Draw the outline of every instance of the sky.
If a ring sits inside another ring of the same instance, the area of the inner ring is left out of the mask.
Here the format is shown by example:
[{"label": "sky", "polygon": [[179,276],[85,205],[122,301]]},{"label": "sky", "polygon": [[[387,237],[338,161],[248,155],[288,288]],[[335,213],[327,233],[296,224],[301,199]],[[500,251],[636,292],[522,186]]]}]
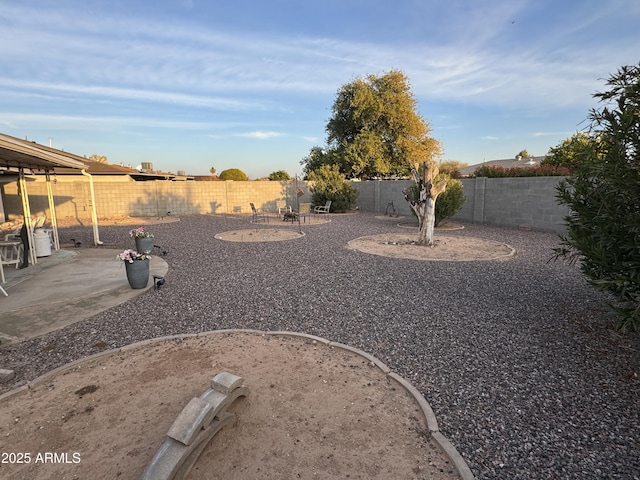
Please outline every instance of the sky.
[{"label": "sky", "polygon": [[588,111],[599,106],[592,94],[606,90],[606,80],[622,66],[640,63],[640,3],[636,0],[308,0],[236,0],[229,2],[202,0],[56,0],[0,0],[0,132],[58,148],[79,155],[105,155],[110,163],[136,166],[151,161],[155,170],[202,175],[238,167],[254,180],[283,169],[293,176],[302,174],[301,161],[314,146],[325,146],[327,122],[339,88],[357,78],[400,70],[408,77],[419,114],[431,124],[433,136],[443,143],[444,159],[473,165],[490,160],[512,158],[523,149],[538,156],[587,126]]}]

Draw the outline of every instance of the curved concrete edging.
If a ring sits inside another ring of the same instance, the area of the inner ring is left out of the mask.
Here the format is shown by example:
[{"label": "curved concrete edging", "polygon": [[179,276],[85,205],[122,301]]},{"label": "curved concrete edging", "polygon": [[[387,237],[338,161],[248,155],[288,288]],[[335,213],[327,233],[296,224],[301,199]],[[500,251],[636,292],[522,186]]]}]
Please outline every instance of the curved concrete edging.
[{"label": "curved concrete edging", "polygon": [[390,370],[385,364],[375,357],[357,348],[337,342],[333,342],[324,338],[309,334],[285,331],[265,331],[249,329],[224,329],[192,334],[180,334],[160,337],[144,340],[118,348],[104,351],[81,359],[76,360],[48,372],[20,387],[0,395],[0,401],[19,393],[61,372],[74,368],[80,364],[105,356],[134,349],[146,345],[169,340],[199,337],[215,334],[238,333],[279,336],[292,336],[312,340],[330,347],[343,349],[361,356],[377,367],[386,375],[402,386],[407,392],[413,396],[422,411],[432,438],[443,450],[449,458],[458,472],[462,480],[475,480],[474,476],[466,462],[457,450],[439,430],[438,424],[434,413],[429,403],[419,391],[408,381]]},{"label": "curved concrete edging", "polygon": [[[249,223],[253,225],[266,225],[270,227],[273,225],[277,227],[279,226],[285,228],[294,228],[299,226],[298,223],[297,221],[292,223],[287,221],[287,222],[279,220],[280,223],[269,223],[250,221]],[[301,222],[300,226],[308,226],[325,225],[331,222],[331,219],[327,218],[326,220],[320,220],[312,222],[311,221],[307,222]]]},{"label": "curved concrete edging", "polygon": [[[424,251],[419,255],[404,253],[393,252],[393,255],[387,250],[376,248],[367,248],[370,246],[366,242],[372,239],[377,239],[387,238],[393,235],[401,236],[404,234],[384,233],[359,237],[348,241],[346,247],[347,248],[367,254],[391,258],[398,258],[418,261],[439,262],[464,262],[487,261],[502,260],[514,257],[516,253],[516,249],[505,243],[499,242],[492,240],[474,239],[483,241],[495,246],[505,247],[509,252],[503,254],[479,257],[475,258],[452,258],[445,256],[429,256],[423,255]],[[376,245],[376,247],[391,245],[398,245],[401,240],[395,241],[385,240],[383,244]],[[446,237],[449,238],[461,238],[459,237]],[[440,235],[439,239],[444,238]],[[475,237],[466,237],[468,239]],[[422,246],[418,248],[427,248]]]},{"label": "curved concrete edging", "polygon": [[[456,224],[456,226],[449,228],[445,227],[447,226],[434,227],[437,232],[450,231],[461,230],[465,228],[465,226],[460,224]],[[418,225],[405,222],[406,223],[401,223],[397,224],[397,227],[402,228],[409,229],[418,230]]]},{"label": "curved concrete edging", "polygon": [[[254,229],[234,230],[218,233],[214,235],[214,239],[226,242],[251,243],[264,243],[296,240],[305,236],[305,233],[291,228],[262,228],[260,229]],[[245,234],[249,234],[250,238],[245,238]],[[267,237],[272,236],[275,238],[265,238],[265,234]]]}]

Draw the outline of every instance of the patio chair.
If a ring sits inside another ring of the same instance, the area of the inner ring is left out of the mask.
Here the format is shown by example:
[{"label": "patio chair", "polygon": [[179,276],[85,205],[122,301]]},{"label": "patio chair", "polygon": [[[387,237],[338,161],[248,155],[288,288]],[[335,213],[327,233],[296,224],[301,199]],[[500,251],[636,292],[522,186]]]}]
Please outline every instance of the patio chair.
[{"label": "patio chair", "polygon": [[277,202],[276,202],[278,218],[282,218],[284,214],[291,214],[292,212],[292,207],[288,205],[284,205],[284,207],[281,203]]},{"label": "patio chair", "polygon": [[22,262],[22,256],[23,252],[21,240],[8,239],[5,241],[0,243],[0,279],[2,283],[6,283],[4,272],[4,265],[14,265],[17,270]]},{"label": "patio chair", "polygon": [[266,214],[261,212],[257,209],[256,208],[254,204],[250,202],[250,205],[253,213],[252,222],[257,222],[261,221],[268,222],[268,218]]},{"label": "patio chair", "polygon": [[315,206],[313,212],[316,214],[326,213],[328,214],[330,210],[330,207],[332,202],[331,200],[327,200],[325,205],[323,206]]}]

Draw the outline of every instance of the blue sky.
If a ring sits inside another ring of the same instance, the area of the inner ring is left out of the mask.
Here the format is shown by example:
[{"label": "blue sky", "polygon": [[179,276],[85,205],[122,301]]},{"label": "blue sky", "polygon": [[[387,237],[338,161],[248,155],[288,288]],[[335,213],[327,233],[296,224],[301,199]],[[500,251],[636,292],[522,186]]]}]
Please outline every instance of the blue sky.
[{"label": "blue sky", "polygon": [[444,144],[444,159],[476,164],[486,160],[512,158],[523,148],[538,156],[584,127],[589,108],[598,107],[592,93],[606,89],[604,81],[621,66],[640,62],[640,3],[636,0],[346,0],[300,1],[280,0],[216,2],[200,0],[112,0],[0,1],[0,132],[54,146],[79,155],[105,154],[111,162],[134,166],[152,161],[155,169],[204,175],[211,169],[240,168],[252,178],[263,177],[278,169],[293,175],[301,173],[300,161],[314,145],[324,146],[326,125],[338,88],[358,77],[401,69],[409,78],[421,115],[432,124],[433,135]]}]

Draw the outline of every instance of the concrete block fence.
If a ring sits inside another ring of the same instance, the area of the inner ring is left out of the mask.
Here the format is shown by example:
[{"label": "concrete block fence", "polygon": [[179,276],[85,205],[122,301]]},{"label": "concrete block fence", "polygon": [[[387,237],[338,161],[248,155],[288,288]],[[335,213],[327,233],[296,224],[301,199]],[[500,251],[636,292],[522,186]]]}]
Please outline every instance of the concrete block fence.
[{"label": "concrete block fence", "polygon": [[[232,213],[251,213],[250,202],[264,211],[277,212],[278,206],[292,205],[295,209],[298,203],[311,203],[311,196],[307,183],[302,181],[275,182],[271,181],[180,182],[162,181],[138,182],[95,178],[94,187],[98,218],[114,218],[128,216],[166,216],[169,211],[174,215]],[[463,209],[452,219],[467,222],[561,233],[565,231],[564,218],[569,212],[568,208],[557,204],[555,196],[558,183],[562,177],[524,177],[520,178],[471,178],[462,180],[466,199]],[[391,180],[352,182],[360,192],[357,204],[361,210],[383,213],[391,200],[403,216],[411,216],[412,212],[404,199],[402,191],[413,184],[412,180]],[[58,180],[53,186],[58,219],[72,218],[84,222],[91,221],[91,197],[88,178]],[[40,180],[27,183],[32,215],[48,215],[46,184]],[[7,220],[21,216],[21,203],[15,182],[2,185],[2,197]],[[295,188],[303,190],[303,196],[298,199]]]},{"label": "concrete block fence", "polygon": [[513,178],[480,178],[464,179],[463,183],[466,201],[461,211],[454,217],[463,221],[492,225],[562,233],[566,231],[564,219],[570,212],[569,207],[558,204],[556,198],[556,188],[563,177],[517,177]]},{"label": "concrete block fence", "polygon": [[[466,200],[461,210],[453,219],[466,222],[560,233],[565,232],[564,217],[570,213],[566,206],[559,206],[556,200],[556,188],[562,177],[515,177],[513,178],[472,178],[462,179],[463,187]],[[404,199],[402,191],[414,183],[408,180],[397,181],[374,181],[352,182],[360,191],[358,205],[363,210],[384,213],[389,202],[393,201],[400,211],[401,215],[412,216],[411,209]]]},{"label": "concrete block fence", "polygon": [[[94,191],[98,218],[115,218],[129,216],[166,216],[169,211],[173,215],[235,213],[251,213],[250,202],[263,211],[277,212],[278,206],[292,205],[295,209],[298,203],[311,203],[311,195],[305,182],[297,181],[284,182],[264,181],[236,182],[232,181],[202,182],[149,181],[145,182],[94,180]],[[72,181],[60,180],[52,186],[58,219],[73,219],[85,222],[91,222],[91,197],[88,179],[82,177]],[[28,183],[28,192],[32,216],[45,214],[49,218],[46,183],[38,181]],[[7,219],[22,216],[21,203],[16,183],[2,185],[2,198]],[[303,190],[303,196],[297,197],[296,188]]]}]

